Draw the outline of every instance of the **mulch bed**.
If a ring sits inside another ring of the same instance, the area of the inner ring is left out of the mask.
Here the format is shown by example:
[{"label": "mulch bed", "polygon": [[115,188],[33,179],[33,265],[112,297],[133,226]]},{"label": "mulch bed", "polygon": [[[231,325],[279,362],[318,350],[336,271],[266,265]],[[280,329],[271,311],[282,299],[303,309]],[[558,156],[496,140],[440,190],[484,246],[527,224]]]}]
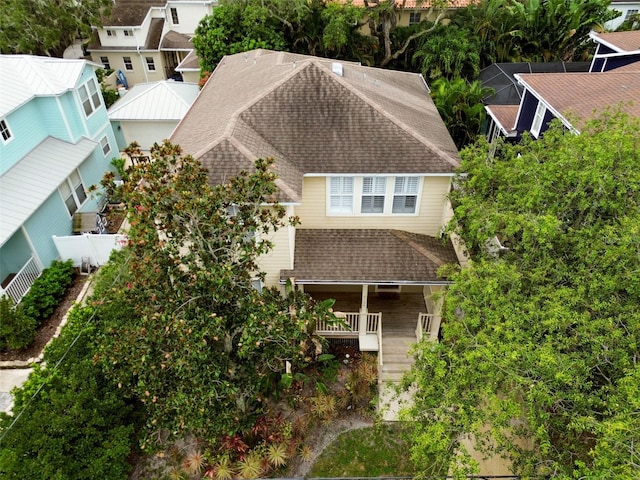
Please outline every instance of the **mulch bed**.
[{"label": "mulch bed", "polygon": [[14,350],[0,352],[0,361],[25,361],[31,358],[37,357],[55,333],[64,316],[76,300],[89,276],[84,276],[76,274],[63,299],[50,318],[43,322],[37,332],[35,340],[28,347],[18,350]]}]

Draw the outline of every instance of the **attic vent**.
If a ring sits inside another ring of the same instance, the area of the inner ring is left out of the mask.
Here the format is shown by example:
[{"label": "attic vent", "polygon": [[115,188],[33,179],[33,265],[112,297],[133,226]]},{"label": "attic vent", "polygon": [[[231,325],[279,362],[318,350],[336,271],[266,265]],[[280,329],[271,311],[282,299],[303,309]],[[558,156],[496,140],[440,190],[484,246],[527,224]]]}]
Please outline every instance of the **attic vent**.
[{"label": "attic vent", "polygon": [[342,77],[343,75],[343,65],[340,63],[336,62],[332,62],[332,71],[333,73]]}]

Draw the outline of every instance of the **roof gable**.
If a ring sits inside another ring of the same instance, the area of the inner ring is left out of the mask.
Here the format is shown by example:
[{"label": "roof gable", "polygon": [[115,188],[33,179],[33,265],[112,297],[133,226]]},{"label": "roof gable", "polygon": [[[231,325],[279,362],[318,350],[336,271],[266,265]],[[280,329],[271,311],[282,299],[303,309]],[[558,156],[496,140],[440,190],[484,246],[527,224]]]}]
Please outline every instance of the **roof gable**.
[{"label": "roof gable", "polygon": [[58,95],[75,88],[85,67],[90,64],[84,60],[43,57],[24,55],[0,55],[0,89],[3,93],[0,97],[0,118],[37,96],[47,96]]},{"label": "roof gable", "polygon": [[588,120],[592,118],[605,109],[621,106],[624,111],[633,116],[640,116],[640,104],[637,100],[640,96],[640,73],[610,71],[601,73],[525,74],[519,76],[520,81],[538,98],[561,116],[569,124],[578,129]]},{"label": "roof gable", "polygon": [[200,88],[195,84],[167,81],[135,85],[124,97],[120,99],[109,109],[108,113],[110,120],[151,120],[162,121],[169,120],[178,121],[182,119],[199,94]]},{"label": "roof gable", "polygon": [[606,46],[620,53],[636,51],[640,51],[640,30],[636,30],[634,31],[612,32],[599,33],[593,32],[589,35],[593,40]]}]

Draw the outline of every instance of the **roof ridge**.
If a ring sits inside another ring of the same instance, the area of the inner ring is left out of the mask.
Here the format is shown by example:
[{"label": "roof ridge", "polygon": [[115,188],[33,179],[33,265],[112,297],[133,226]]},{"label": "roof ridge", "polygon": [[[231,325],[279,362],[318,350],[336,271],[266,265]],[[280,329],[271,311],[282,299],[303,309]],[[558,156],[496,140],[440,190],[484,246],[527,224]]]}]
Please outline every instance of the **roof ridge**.
[{"label": "roof ridge", "polygon": [[416,134],[407,124],[388,112],[382,106],[360,91],[355,87],[345,80],[329,71],[323,62],[318,62],[314,59],[309,62],[322,70],[324,74],[346,88],[352,93],[376,110],[380,114],[395,124],[404,132],[408,134],[429,148],[441,158],[450,164],[455,167],[459,166],[458,162],[448,154],[432,142],[421,136]]}]

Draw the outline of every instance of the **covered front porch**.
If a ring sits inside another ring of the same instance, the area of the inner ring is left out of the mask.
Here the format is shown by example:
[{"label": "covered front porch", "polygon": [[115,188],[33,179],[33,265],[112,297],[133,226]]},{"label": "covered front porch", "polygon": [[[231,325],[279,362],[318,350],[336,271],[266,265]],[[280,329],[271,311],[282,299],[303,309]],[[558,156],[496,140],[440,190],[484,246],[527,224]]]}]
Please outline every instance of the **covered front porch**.
[{"label": "covered front porch", "polygon": [[416,342],[427,336],[431,339],[437,339],[440,324],[438,296],[434,294],[444,288],[449,282],[438,274],[439,267],[458,261],[450,241],[416,233],[386,229],[299,229],[295,231],[294,269],[281,271],[280,280],[283,285],[289,281],[319,300],[330,298],[337,300],[334,309],[344,321],[343,325],[317,325],[317,333],[330,338],[356,338],[362,351],[377,351],[382,364],[383,337],[402,339],[396,343]]},{"label": "covered front porch", "polygon": [[358,339],[360,351],[375,351],[381,356],[382,337],[387,337],[410,336],[413,342],[419,341],[425,336],[431,340],[437,340],[440,323],[439,302],[434,295],[441,287],[415,286],[395,287],[391,293],[388,288],[380,289],[378,285],[344,286],[338,289],[315,285],[306,287],[305,291],[318,300],[335,299],[334,312],[344,321],[345,325],[331,325],[321,324],[317,326],[317,333],[328,338],[351,338]]}]

